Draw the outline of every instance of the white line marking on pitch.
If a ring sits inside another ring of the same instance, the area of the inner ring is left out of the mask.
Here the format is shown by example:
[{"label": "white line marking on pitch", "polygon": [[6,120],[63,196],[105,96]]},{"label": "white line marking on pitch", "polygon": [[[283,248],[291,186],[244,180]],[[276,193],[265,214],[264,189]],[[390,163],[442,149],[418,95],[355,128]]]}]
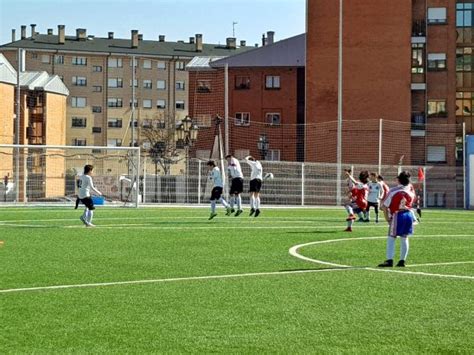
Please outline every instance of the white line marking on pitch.
[{"label": "white line marking on pitch", "polygon": [[473,264],[474,262],[474,261],[460,261],[456,262],[448,262],[434,263],[416,264],[407,265],[407,267],[415,267],[432,266],[440,266],[449,265],[468,264]]},{"label": "white line marking on pitch", "polygon": [[[309,258],[298,253],[298,250],[306,246],[330,243],[365,240],[385,239],[388,237],[384,236],[385,237],[371,237],[349,238],[338,239],[319,241],[311,242],[297,245],[290,248],[289,251],[290,255],[309,262],[340,268],[354,268],[354,266],[340,264]],[[445,278],[452,278],[474,280],[474,276],[441,274],[400,270],[387,268],[379,268],[363,267],[359,269],[381,272],[387,272],[417,275],[434,277]],[[436,238],[459,237],[472,237],[472,235],[426,235],[418,237],[427,238]]]},{"label": "white line marking on pitch", "polygon": [[286,271],[268,272],[249,273],[220,275],[198,276],[190,277],[170,278],[128,281],[111,282],[99,283],[79,284],[46,286],[23,288],[5,289],[0,291],[0,293],[7,293],[33,291],[50,290],[62,289],[77,288],[100,287],[121,285],[144,284],[168,282],[190,281],[194,281],[216,279],[226,279],[250,277],[263,276],[274,276],[296,274],[300,274],[322,272],[345,271],[349,269],[341,268],[336,269],[327,269],[305,270]]}]

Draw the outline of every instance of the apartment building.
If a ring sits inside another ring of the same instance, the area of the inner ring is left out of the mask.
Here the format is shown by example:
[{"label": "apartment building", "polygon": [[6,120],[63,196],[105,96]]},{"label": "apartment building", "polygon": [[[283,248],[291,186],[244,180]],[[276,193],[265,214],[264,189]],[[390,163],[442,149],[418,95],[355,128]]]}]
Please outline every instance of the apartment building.
[{"label": "apartment building", "polygon": [[[0,144],[14,144],[18,138],[19,144],[32,145],[66,145],[66,102],[69,92],[65,85],[57,75],[50,75],[45,72],[39,72],[29,71],[20,73],[20,118],[18,124],[19,132],[16,131],[15,109],[17,76],[17,72],[4,56],[0,53]],[[63,150],[50,151],[48,155],[44,155],[42,150],[28,149],[21,149],[16,156],[12,148],[0,148],[0,177],[20,182],[18,201],[26,201],[26,195],[31,199],[38,199],[64,195],[65,188],[64,179],[66,168],[66,164]],[[19,177],[15,176],[17,165],[19,169]]]},{"label": "apartment building", "polygon": [[[409,1],[369,0],[363,2],[347,0],[343,2],[343,16],[339,18],[339,1],[312,0],[307,2],[307,122],[319,124],[337,121],[338,108],[339,19],[342,23],[342,79],[343,161],[355,163],[372,163],[378,161],[378,148],[370,149],[371,142],[378,142],[378,120],[383,119],[386,123],[383,135],[387,154],[383,154],[384,164],[395,164],[402,159],[405,164],[434,164],[455,165],[462,157],[460,146],[462,130],[454,124],[465,122],[468,134],[474,132],[471,94],[473,89],[471,61],[473,45],[472,34],[472,20],[473,2],[457,0],[415,0]],[[311,132],[316,143],[307,149],[309,160],[324,161],[336,161],[336,128],[329,129]],[[362,153],[353,147],[362,143],[365,147]]]},{"label": "apartment building", "polygon": [[141,141],[140,129],[144,126],[175,129],[175,122],[185,117],[188,113],[188,74],[185,70],[186,64],[196,55],[213,55],[226,56],[246,50],[252,47],[231,45],[236,41],[227,41],[226,45],[204,44],[202,35],[198,34],[186,41],[168,42],[162,34],[155,40],[145,40],[137,30],[132,30],[130,39],[117,39],[112,31],[104,38],[87,35],[86,29],[77,29],[75,37],[66,35],[64,26],[59,24],[57,35],[49,28],[47,34],[36,33],[36,25],[31,25],[31,35],[27,37],[26,26],[22,26],[19,41],[15,37],[15,30],[12,31],[12,42],[0,46],[0,51],[16,67],[18,47],[26,50],[26,69],[31,70],[44,70],[51,74],[60,76],[70,90],[67,106],[66,144],[71,145],[110,146],[131,145],[133,127],[135,144],[142,144],[146,149],[148,143]]},{"label": "apartment building", "polygon": [[305,34],[274,42],[274,33],[270,30],[262,42],[263,46],[256,49],[224,58],[206,57],[196,57],[188,66],[190,85],[190,114],[201,128],[196,146],[196,154],[202,158],[209,157],[215,131],[212,122],[216,115],[224,117],[225,111],[225,70],[227,66],[228,118],[228,151],[240,159],[250,154],[262,159],[271,160],[304,161],[304,134]]}]

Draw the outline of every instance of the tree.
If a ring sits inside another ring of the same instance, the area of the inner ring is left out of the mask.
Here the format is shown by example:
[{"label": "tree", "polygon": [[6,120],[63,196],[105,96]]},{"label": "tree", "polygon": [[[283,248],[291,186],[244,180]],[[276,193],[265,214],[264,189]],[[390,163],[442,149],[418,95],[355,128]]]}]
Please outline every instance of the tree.
[{"label": "tree", "polygon": [[164,175],[169,175],[171,170],[171,166],[177,163],[180,159],[179,153],[176,147],[175,136],[175,129],[166,128],[161,124],[156,125],[152,124],[148,125],[144,125],[142,129],[142,134],[146,140],[150,144],[150,148],[146,151],[155,165],[155,175],[158,171],[158,165],[163,171]]}]

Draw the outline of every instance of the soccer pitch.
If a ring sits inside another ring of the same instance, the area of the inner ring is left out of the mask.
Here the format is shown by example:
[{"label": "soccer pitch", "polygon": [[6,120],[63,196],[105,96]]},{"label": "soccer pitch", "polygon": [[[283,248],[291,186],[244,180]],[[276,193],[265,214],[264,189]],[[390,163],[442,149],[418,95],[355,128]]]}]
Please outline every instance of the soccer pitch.
[{"label": "soccer pitch", "polygon": [[[417,226],[411,242],[406,268],[377,269],[376,265],[385,259],[386,223],[356,223],[352,233],[344,233],[346,212],[341,209],[264,209],[258,218],[248,217],[248,210],[238,217],[225,217],[222,208],[214,220],[208,222],[209,208],[97,208],[94,220],[97,228],[85,228],[78,219],[82,211],[69,208],[0,208],[0,326],[0,353],[46,353],[99,352],[112,353],[197,352],[255,353],[260,352],[305,353],[474,353],[474,213],[465,211],[425,210],[421,224]],[[398,240],[396,258],[399,254]]]}]

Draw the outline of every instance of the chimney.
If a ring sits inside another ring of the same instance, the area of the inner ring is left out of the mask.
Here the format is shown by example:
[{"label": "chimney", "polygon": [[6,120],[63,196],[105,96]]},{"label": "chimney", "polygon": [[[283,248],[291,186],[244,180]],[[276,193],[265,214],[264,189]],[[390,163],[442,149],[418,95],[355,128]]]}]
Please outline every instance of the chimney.
[{"label": "chimney", "polygon": [[165,35],[159,35],[159,42],[165,42]]},{"label": "chimney", "polygon": [[21,38],[22,40],[26,38],[26,25],[22,25],[21,28]]},{"label": "chimney", "polygon": [[263,35],[262,33],[262,46],[265,46],[267,44],[267,40],[264,33]]},{"label": "chimney", "polygon": [[108,32],[108,39],[114,39],[114,32]]},{"label": "chimney", "polygon": [[138,39],[139,41],[143,41],[143,34],[138,34]]},{"label": "chimney", "polygon": [[240,46],[243,47],[247,46],[246,45],[246,41],[245,40],[241,40],[240,42]]},{"label": "chimney", "polygon": [[236,38],[232,37],[230,37],[226,39],[226,47],[229,49],[236,49]]},{"label": "chimney", "polygon": [[275,32],[273,31],[268,31],[267,34],[267,44],[269,45],[274,43],[274,38]]},{"label": "chimney", "polygon": [[195,37],[195,48],[196,52],[202,52],[203,48],[203,45],[202,34],[196,34]]},{"label": "chimney", "polygon": [[30,25],[31,27],[31,38],[34,39],[36,34],[35,27],[36,29],[36,24],[32,24]]},{"label": "chimney", "polygon": [[76,39],[79,41],[85,41],[87,39],[86,30],[86,29],[85,29],[80,28],[76,29]]},{"label": "chimney", "polygon": [[16,40],[16,30],[14,29],[12,29],[12,38],[11,42],[15,42]]},{"label": "chimney", "polygon": [[138,30],[131,30],[131,48],[137,48],[138,46]]},{"label": "chimney", "polygon": [[191,44],[195,44],[195,38],[193,37],[189,37],[189,43]]},{"label": "chimney", "polygon": [[257,43],[256,42],[254,46],[257,48],[258,48],[259,44]]},{"label": "chimney", "polygon": [[58,25],[58,44],[64,44],[65,42],[65,25]]},{"label": "chimney", "polygon": [[53,30],[54,29],[50,28],[48,29],[47,30],[47,34],[49,35],[53,35]]}]

